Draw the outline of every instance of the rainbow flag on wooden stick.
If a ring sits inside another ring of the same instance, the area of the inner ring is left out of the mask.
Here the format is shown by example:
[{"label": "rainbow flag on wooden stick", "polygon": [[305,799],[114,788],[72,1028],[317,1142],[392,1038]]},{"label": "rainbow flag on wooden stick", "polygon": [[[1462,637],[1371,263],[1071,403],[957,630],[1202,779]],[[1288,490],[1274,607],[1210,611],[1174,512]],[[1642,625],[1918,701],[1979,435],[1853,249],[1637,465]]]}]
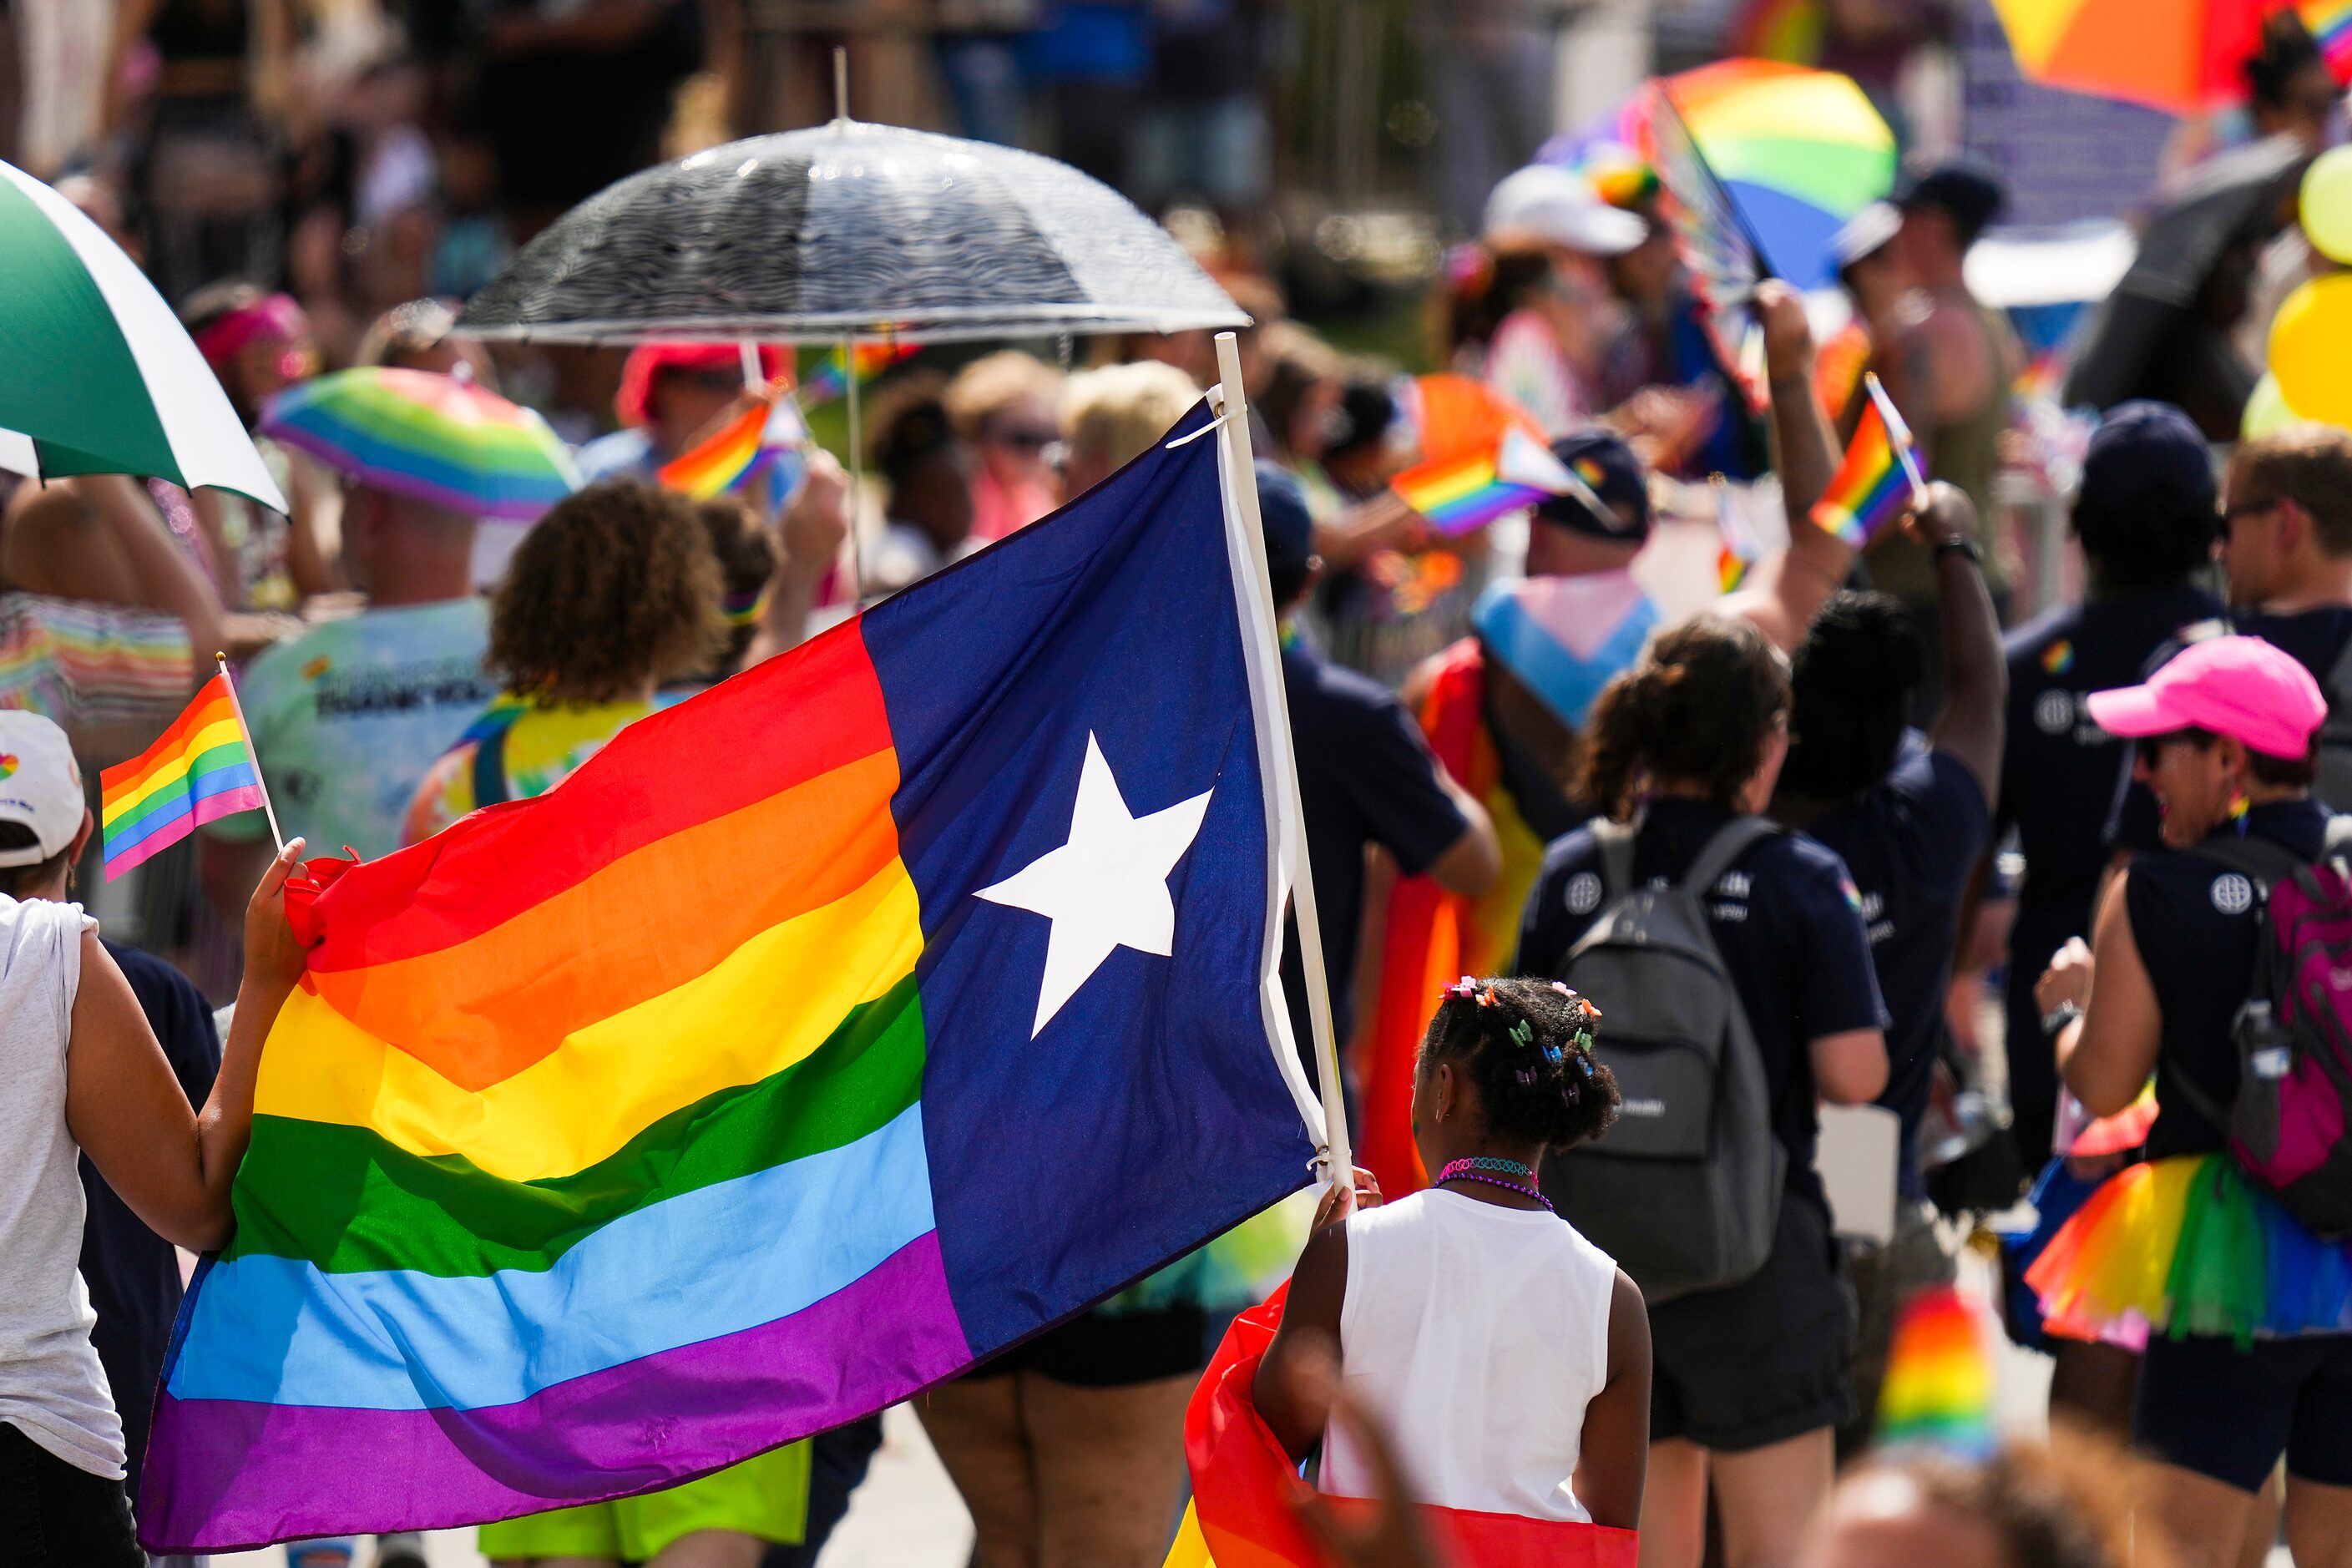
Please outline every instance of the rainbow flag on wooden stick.
[{"label": "rainbow flag on wooden stick", "polygon": [[918,352],[919,346],[892,340],[879,342],[860,342],[850,345],[846,353],[839,344],[828,351],[806,377],[802,389],[802,402],[811,405],[845,395],[853,376],[861,386],[884,371]]},{"label": "rainbow flag on wooden stick", "polygon": [[140,756],[101,772],[104,874],[110,880],[186,837],[198,826],[240,811],[266,807],[266,795],[225,668],[202,688],[181,716]]},{"label": "rainbow flag on wooden stick", "polygon": [[1278,975],[1296,812],[1278,805],[1288,756],[1272,619],[1222,486],[1217,441],[1154,448],[1072,506],[789,654],[627,729],[551,793],[469,816],[422,844],[341,873],[301,911],[310,970],[265,1045],[232,1244],[205,1265],[181,1315],[149,1446],[138,1519],[155,1552],[224,1552],[286,1539],[458,1525],[660,1489],[900,1401],[1118,1289],[1306,1184],[1323,1123],[1291,1044]]},{"label": "rainbow flag on wooden stick", "polygon": [[1839,469],[1810,514],[1816,524],[1852,547],[1861,550],[1911,507],[1926,505],[1925,481],[1913,453],[1910,433],[1873,374],[1864,377],[1869,397]]}]

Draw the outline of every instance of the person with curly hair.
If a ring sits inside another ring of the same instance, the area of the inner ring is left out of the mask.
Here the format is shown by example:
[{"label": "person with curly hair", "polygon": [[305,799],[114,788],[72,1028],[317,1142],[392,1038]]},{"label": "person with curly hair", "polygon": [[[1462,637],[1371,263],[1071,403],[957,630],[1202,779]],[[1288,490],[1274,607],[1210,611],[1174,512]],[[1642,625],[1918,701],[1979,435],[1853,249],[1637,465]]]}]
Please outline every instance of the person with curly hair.
[{"label": "person with curly hair", "polygon": [[[1776,830],[1752,841],[1705,894],[1708,926],[1748,1025],[1767,1087],[1773,1135],[1788,1157],[1770,1252],[1758,1273],[1729,1286],[1678,1296],[1649,1310],[1654,1355],[1650,1458],[1642,1523],[1643,1562],[1654,1568],[1696,1568],[1702,1557],[1710,1483],[1718,1506],[1728,1568],[1786,1562],[1833,1479],[1832,1426],[1848,1409],[1854,1321],[1814,1159],[1818,1103],[1867,1104],[1887,1083],[1884,1008],[1854,884],[1838,855],[1803,835]],[[1612,818],[1634,825],[1632,884],[1679,880],[1724,830],[1765,810],[1790,750],[1790,687],[1786,661],[1749,620],[1706,615],[1666,630],[1603,689],[1590,713],[1580,794]],[[1552,845],[1525,910],[1516,970],[1552,977],[1609,907],[1612,890],[1600,837],[1588,826]]]},{"label": "person with curly hair", "polygon": [[413,797],[404,822],[404,843],[416,843],[479,806],[535,796],[551,789],[627,724],[651,712],[662,684],[705,670],[726,647],[719,566],[693,502],[675,494],[626,479],[602,482],[569,497],[547,513],[520,545],[493,602],[484,668],[501,683],[502,692],[428,772]]},{"label": "person with curly hair", "polygon": [[1465,978],[1445,990],[1423,1042],[1412,1112],[1417,1144],[1434,1184],[1391,1205],[1334,1186],[1294,1273],[1281,1325],[1258,1370],[1253,1392],[1261,1415],[1294,1459],[1323,1443],[1320,1490],[1346,1498],[1379,1496],[1377,1468],[1350,1425],[1332,1423],[1328,1387],[1318,1396],[1292,1374],[1294,1363],[1325,1343],[1338,1346],[1339,1384],[1393,1435],[1403,1464],[1431,1504],[1458,1510],[1633,1529],[1640,1519],[1649,1433],[1651,1352],[1643,1298],[1630,1278],[1542,1198],[1535,1174],[1547,1152],[1601,1136],[1616,1117],[1620,1096],[1612,1072],[1592,1055],[1600,1010],[1557,981]]}]

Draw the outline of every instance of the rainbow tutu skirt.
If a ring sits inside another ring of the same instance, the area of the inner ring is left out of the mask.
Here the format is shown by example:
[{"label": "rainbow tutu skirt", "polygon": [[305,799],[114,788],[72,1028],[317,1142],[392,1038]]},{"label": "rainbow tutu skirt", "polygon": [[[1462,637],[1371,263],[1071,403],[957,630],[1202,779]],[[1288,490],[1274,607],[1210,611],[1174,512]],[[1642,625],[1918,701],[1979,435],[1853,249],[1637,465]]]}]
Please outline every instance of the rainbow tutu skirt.
[{"label": "rainbow tutu skirt", "polygon": [[2129,1167],[2103,1184],[2053,1237],[2025,1274],[2054,1333],[2094,1340],[2142,1321],[2153,1331],[2172,1335],[2227,1336],[2245,1346],[2256,1339],[2352,1331],[2352,1241],[2321,1242],[2243,1174],[2231,1156],[2215,1153],[2168,1159]]}]

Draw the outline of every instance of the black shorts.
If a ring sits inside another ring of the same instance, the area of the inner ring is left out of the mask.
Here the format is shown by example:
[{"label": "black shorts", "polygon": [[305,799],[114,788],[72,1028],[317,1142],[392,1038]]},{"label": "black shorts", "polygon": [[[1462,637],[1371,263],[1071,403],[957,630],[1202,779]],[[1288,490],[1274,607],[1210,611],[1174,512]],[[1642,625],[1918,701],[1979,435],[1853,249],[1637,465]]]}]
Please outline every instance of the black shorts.
[{"label": "black shorts", "polygon": [[1738,1452],[1759,1447],[1844,1420],[1851,1402],[1849,1366],[1855,1329],[1854,1307],[1823,1206],[1809,1196],[1784,1196],[1772,1253],[1758,1274],[1734,1286],[1672,1300],[1649,1310],[1654,1352],[1650,1437],[1654,1442],[1680,1437],[1710,1450]]},{"label": "black shorts", "polygon": [[2258,1341],[2243,1352],[2228,1337],[2151,1335],[2142,1363],[2134,1421],[2134,1441],[2164,1461],[2250,1492],[2258,1491],[2283,1454],[2291,1476],[2325,1486],[2352,1487],[2352,1334]]},{"label": "black shorts", "polygon": [[146,1560],[135,1542],[131,1515],[121,1481],[95,1476],[47,1452],[11,1423],[0,1422],[0,1568],[145,1568]]},{"label": "black shorts", "polygon": [[1197,1376],[1208,1363],[1205,1311],[1198,1307],[1176,1307],[1163,1310],[1113,1312],[1088,1310],[1013,1348],[965,1373],[968,1378],[985,1378],[1022,1369],[1075,1386],[1093,1388],[1126,1387],[1182,1375]]}]

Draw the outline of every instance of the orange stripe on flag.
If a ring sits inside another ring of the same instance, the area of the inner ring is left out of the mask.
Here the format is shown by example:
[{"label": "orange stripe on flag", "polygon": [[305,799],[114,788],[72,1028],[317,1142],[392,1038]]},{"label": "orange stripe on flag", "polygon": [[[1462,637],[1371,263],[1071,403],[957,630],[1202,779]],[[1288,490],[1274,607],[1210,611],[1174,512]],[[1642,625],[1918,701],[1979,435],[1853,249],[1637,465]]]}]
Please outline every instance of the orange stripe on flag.
[{"label": "orange stripe on flag", "polygon": [[478,936],[435,952],[352,969],[311,972],[307,981],[338,1013],[464,1089],[479,1092],[548,1057],[572,1032],[683,985],[712,969],[752,936],[855,892],[898,854],[889,799],[898,782],[896,753],[886,751],[857,760],[740,809],[683,829],[614,860]]}]

